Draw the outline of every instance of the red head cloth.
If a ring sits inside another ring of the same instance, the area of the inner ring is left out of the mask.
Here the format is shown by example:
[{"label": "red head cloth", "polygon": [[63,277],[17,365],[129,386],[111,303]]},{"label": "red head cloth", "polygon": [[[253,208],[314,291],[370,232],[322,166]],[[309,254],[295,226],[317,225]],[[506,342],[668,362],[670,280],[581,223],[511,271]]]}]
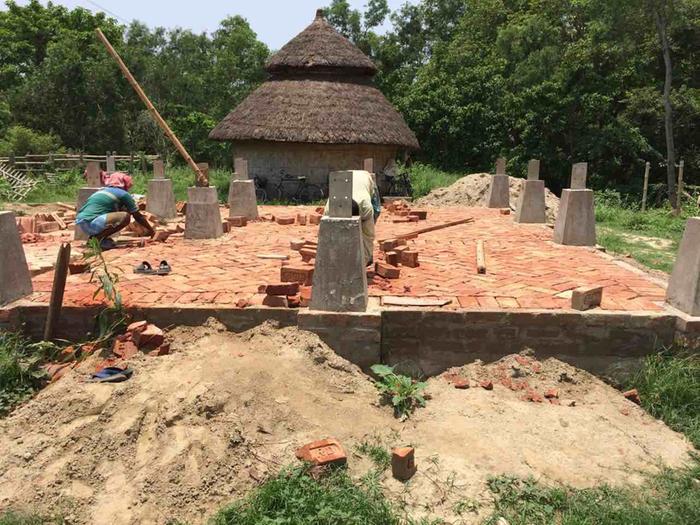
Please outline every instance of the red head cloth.
[{"label": "red head cloth", "polygon": [[131,188],[132,184],[132,177],[125,173],[119,172],[115,172],[110,175],[107,178],[105,185],[109,187],[121,188],[127,191]]}]

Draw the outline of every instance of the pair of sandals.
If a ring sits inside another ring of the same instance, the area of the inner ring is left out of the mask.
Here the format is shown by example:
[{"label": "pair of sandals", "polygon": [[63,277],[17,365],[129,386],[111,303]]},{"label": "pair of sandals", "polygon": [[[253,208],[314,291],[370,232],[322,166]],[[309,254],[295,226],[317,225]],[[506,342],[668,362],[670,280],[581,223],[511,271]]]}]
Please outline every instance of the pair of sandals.
[{"label": "pair of sandals", "polygon": [[128,379],[133,375],[133,370],[129,368],[110,367],[106,367],[94,374],[86,381],[96,383],[114,383],[126,381]]},{"label": "pair of sandals", "polygon": [[160,263],[157,269],[154,269],[148,261],[143,261],[141,264],[134,268],[134,273],[140,274],[151,275],[165,275],[169,274],[172,270],[170,266],[167,261],[163,260]]}]

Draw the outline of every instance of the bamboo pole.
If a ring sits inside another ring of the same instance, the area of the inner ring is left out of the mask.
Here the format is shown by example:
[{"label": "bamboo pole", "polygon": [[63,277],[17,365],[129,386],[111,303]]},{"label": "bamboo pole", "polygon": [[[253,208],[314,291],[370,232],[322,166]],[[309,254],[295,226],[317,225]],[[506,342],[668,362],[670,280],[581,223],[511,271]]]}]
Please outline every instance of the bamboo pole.
[{"label": "bamboo pole", "polygon": [[149,111],[156,122],[173,144],[186,162],[196,175],[196,181],[198,186],[208,186],[208,180],[191,157],[185,148],[151,102],[126,65],[101,30],[98,28],[95,30],[98,37],[104,45],[110,55],[114,58],[125,77]]},{"label": "bamboo pole", "polygon": [[476,247],[476,261],[477,273],[482,274],[486,273],[485,251],[484,244],[484,240],[477,240]]},{"label": "bamboo pole", "polygon": [[641,210],[642,212],[646,211],[647,200],[648,190],[649,177],[650,173],[650,162],[647,161],[645,165],[643,192]]},{"label": "bamboo pole", "polygon": [[678,179],[677,194],[676,211],[676,215],[680,215],[682,208],[683,181],[684,169],[684,160],[680,160],[678,170]]}]

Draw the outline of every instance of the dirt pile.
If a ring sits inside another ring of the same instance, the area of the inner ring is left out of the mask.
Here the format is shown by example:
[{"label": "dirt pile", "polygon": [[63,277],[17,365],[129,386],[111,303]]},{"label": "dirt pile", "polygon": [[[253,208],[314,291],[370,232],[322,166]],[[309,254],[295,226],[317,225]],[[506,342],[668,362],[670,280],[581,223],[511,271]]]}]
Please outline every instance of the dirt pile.
[{"label": "dirt pile", "polygon": [[[484,483],[488,476],[500,474],[532,475],[549,482],[588,486],[602,482],[625,483],[639,479],[639,471],[656,469],[661,463],[677,467],[687,459],[690,444],[593,376],[551,358],[540,363],[527,356],[512,356],[492,364],[473,363],[428,380],[429,403],[403,424],[393,417],[391,408],[379,405],[375,387],[357,367],[339,357],[313,334],[267,324],[240,335],[231,334],[215,321],[199,328],[177,328],[167,334],[172,353],[155,358],[139,354],[128,362],[135,374],[128,381],[115,384],[95,384],[82,382],[95,365],[86,361],[0,423],[0,509],[65,510],[70,523],[110,524],[165,523],[170,519],[202,524],[216,509],[242,495],[286,464],[295,463],[295,448],[312,440],[335,437],[345,446],[352,475],[362,475],[372,462],[357,451],[363,441],[387,447],[414,444],[419,471],[406,486],[384,472],[382,482],[389,496],[415,516],[428,512],[449,522],[478,523],[488,511],[492,501]],[[523,401],[525,391],[508,387],[507,378],[528,381],[528,388],[542,393],[556,387],[561,403]],[[453,513],[457,503],[466,499],[475,502],[475,512],[457,518]],[[458,390],[451,381],[456,376],[470,380],[471,388]],[[479,380],[493,382],[493,390],[478,387]]]},{"label": "dirt pile", "polygon": [[[490,175],[486,173],[469,174],[458,180],[448,187],[438,188],[416,201],[416,206],[485,206],[490,184]],[[545,201],[547,221],[554,222],[559,206],[559,198],[546,188],[545,193]],[[509,177],[510,200],[511,208],[515,209],[524,182],[522,178]]]}]

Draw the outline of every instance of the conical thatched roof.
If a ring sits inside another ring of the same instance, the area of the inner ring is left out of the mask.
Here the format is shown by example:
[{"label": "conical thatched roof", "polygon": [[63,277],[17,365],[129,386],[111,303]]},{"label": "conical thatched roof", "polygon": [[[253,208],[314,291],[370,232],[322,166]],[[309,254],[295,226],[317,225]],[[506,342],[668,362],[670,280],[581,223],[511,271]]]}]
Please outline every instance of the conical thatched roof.
[{"label": "conical thatched roof", "polygon": [[348,40],[340,34],[318,12],[315,21],[287,44],[267,62],[266,68],[272,76],[241,103],[212,130],[209,137],[215,140],[251,140],[340,144],[368,144],[391,145],[414,149],[419,147],[416,137],[399,114],[372,82],[376,69],[372,61]]}]

